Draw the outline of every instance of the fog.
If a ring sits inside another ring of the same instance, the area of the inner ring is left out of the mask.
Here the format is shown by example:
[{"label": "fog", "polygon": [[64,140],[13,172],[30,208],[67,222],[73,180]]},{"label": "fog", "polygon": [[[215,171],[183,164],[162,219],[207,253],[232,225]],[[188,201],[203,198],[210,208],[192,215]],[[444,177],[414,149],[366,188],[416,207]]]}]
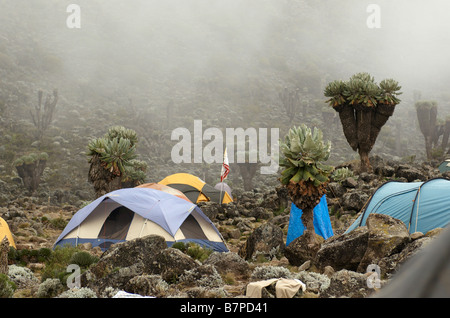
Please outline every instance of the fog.
[{"label": "fog", "polygon": [[[367,71],[374,75],[377,81],[387,78],[399,80],[407,97],[413,90],[420,90],[424,97],[443,98],[450,82],[448,57],[450,53],[449,11],[450,3],[444,0],[349,1],[229,0],[154,0],[110,1],[93,0],[65,1],[48,0],[24,1],[1,0],[2,36],[26,49],[55,57],[59,77],[48,76],[47,81],[68,86],[72,94],[81,87],[88,87],[99,92],[115,94],[126,91],[130,94],[145,94],[150,98],[157,93],[173,94],[200,86],[207,82],[222,87],[228,85],[246,86],[251,81],[256,81],[265,87],[263,94],[284,86],[305,86],[320,99],[324,83],[337,78],[345,79],[356,72]],[[65,11],[71,2],[80,6],[80,28],[68,28],[66,21],[71,13]],[[367,12],[369,4],[377,4],[380,10],[380,28],[369,28],[367,22],[373,12]]]}]

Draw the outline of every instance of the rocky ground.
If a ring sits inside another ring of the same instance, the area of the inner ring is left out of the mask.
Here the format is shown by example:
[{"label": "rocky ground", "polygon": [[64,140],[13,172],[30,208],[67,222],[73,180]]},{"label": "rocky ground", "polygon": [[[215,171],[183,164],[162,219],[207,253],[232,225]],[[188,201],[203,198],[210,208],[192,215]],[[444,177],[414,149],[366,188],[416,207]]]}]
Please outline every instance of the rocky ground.
[{"label": "rocky ground", "polygon": [[[251,192],[235,191],[235,202],[227,205],[208,203],[199,204],[202,209],[216,225],[226,241],[230,253],[210,253],[200,250],[190,252],[182,248],[168,248],[160,237],[152,236],[116,245],[106,252],[83,246],[84,254],[92,255],[92,261],[83,267],[80,284],[71,289],[64,285],[59,277],[49,275],[50,268],[49,257],[40,257],[41,251],[48,251],[74,213],[78,210],[77,205],[44,203],[42,198],[19,196],[15,197],[0,208],[0,216],[7,221],[14,235],[17,249],[16,254],[9,254],[8,279],[16,284],[12,293],[6,293],[4,284],[2,296],[17,298],[84,297],[112,297],[119,292],[164,298],[247,298],[248,287],[267,280],[268,284],[259,290],[261,297],[272,298],[279,296],[277,282],[283,279],[294,284],[294,293],[288,297],[305,298],[354,297],[363,298],[376,294],[411,256],[428,244],[440,233],[441,229],[410,235],[403,223],[386,216],[371,216],[367,225],[347,234],[343,234],[377,187],[389,180],[407,181],[424,180],[441,176],[437,170],[428,164],[416,165],[384,161],[378,158],[372,158],[374,172],[359,174],[341,181],[330,183],[327,197],[334,236],[322,242],[320,248],[312,257],[301,237],[293,241],[289,246],[285,245],[289,219],[289,200],[283,188],[269,189],[256,189]],[[367,271],[368,265],[376,265],[380,270],[380,280],[375,285],[367,283],[373,272]],[[12,197],[18,193],[17,185],[2,182],[2,193],[9,193]],[[354,171],[354,166],[350,163],[345,165]],[[387,226],[389,231],[379,231]]]}]

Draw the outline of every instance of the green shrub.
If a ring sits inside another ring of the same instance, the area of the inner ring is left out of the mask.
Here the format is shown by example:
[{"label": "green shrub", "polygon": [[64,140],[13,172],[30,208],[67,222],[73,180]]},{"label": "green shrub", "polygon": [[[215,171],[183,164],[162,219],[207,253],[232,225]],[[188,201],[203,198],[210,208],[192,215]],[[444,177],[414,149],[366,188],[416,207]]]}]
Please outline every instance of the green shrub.
[{"label": "green shrub", "polygon": [[50,258],[52,251],[48,248],[42,248],[38,250],[31,250],[25,249],[17,250],[13,247],[10,247],[10,252],[9,250],[8,256],[9,260],[22,266],[25,266],[30,263],[45,262]]},{"label": "green shrub", "polygon": [[11,298],[14,293],[16,289],[17,288],[15,283],[9,280],[8,276],[4,274],[0,274],[0,298]]},{"label": "green shrub", "polygon": [[45,262],[45,267],[42,273],[42,281],[49,279],[56,278],[60,279],[61,283],[64,284],[67,277],[71,273],[67,273],[67,267],[71,262],[72,258],[75,253],[79,252],[79,249],[75,247],[69,246],[59,247],[58,245],[51,254],[46,263]]},{"label": "green shrub", "polygon": [[81,267],[83,268],[87,268],[94,263],[98,262],[98,257],[96,257],[85,251],[80,251],[72,255],[70,262],[70,264],[76,264]]},{"label": "green shrub", "polygon": [[189,243],[186,252],[187,256],[188,255],[194,259],[198,260],[201,262],[202,262],[208,258],[213,251],[210,249],[206,249],[194,243]]},{"label": "green shrub", "polygon": [[50,220],[50,223],[52,227],[58,230],[62,230],[66,227],[67,223],[67,221],[62,218],[58,217],[60,218],[57,218]]},{"label": "green shrub", "polygon": [[186,244],[187,243],[181,242],[177,242],[172,245],[172,248],[175,248],[180,250],[184,253],[188,255],[192,258],[198,260],[202,262],[208,258],[209,256],[213,251],[214,250],[210,249],[204,248],[199,245],[195,243],[190,242]]},{"label": "green shrub", "polygon": [[187,248],[186,244],[183,242],[175,242],[172,246],[172,248],[175,248],[180,250],[184,253],[186,252]]}]

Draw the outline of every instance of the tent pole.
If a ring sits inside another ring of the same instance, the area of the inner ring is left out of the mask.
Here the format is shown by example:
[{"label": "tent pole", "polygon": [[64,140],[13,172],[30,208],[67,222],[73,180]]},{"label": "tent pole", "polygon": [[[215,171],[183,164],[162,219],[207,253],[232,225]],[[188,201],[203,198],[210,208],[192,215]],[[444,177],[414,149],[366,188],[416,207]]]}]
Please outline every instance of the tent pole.
[{"label": "tent pole", "polygon": [[141,228],[141,230],[139,234],[139,238],[143,236],[142,235],[143,230],[147,223],[148,219],[146,218]]},{"label": "tent pole", "polygon": [[79,236],[80,225],[78,225],[77,229],[76,242],[75,246],[77,247],[78,246],[78,242]]},{"label": "tent pole", "polygon": [[221,188],[219,198],[219,203],[222,204],[223,202],[222,196],[223,190],[223,180],[221,183]]},{"label": "tent pole", "polygon": [[419,212],[419,208],[420,194],[421,187],[419,187],[417,198],[417,206],[416,217],[415,226],[415,230],[414,232],[418,231],[417,230],[417,225]]}]

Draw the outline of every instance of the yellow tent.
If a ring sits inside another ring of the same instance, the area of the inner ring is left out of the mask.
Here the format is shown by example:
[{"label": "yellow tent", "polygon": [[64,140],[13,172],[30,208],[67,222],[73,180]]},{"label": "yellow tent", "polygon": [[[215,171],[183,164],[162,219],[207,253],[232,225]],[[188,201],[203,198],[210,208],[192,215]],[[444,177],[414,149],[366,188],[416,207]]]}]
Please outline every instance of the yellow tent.
[{"label": "yellow tent", "polygon": [[202,180],[196,176],[186,173],[177,173],[168,176],[158,183],[169,186],[178,190],[184,193],[191,201],[195,203],[209,201],[218,202],[222,201],[222,203],[229,203],[233,201],[226,191],[221,191],[207,184]]},{"label": "yellow tent", "polygon": [[14,241],[10,230],[8,225],[4,219],[0,217],[0,243],[5,237],[8,239],[9,243],[9,245],[15,248],[16,248],[15,242]]}]

